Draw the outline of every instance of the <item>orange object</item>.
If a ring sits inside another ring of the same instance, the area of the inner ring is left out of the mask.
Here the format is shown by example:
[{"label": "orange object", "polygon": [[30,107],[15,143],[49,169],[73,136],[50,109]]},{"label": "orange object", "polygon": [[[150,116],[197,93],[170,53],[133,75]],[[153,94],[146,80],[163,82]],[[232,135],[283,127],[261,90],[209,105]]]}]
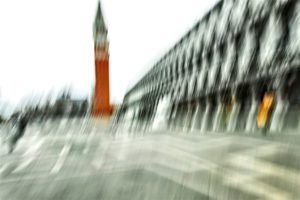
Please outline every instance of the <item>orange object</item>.
[{"label": "orange object", "polygon": [[259,128],[264,128],[268,120],[269,116],[270,110],[274,102],[274,94],[270,93],[266,94],[265,94],[259,110],[257,118],[257,124]]},{"label": "orange object", "polygon": [[[106,55],[101,59],[97,59],[96,57],[95,66],[95,80],[96,78],[94,95],[93,108],[93,113],[96,115],[109,115],[111,114],[111,110],[109,94],[109,66],[108,55]],[[106,52],[103,52],[99,54],[106,54]],[[98,51],[100,50],[96,50],[96,52]]]}]

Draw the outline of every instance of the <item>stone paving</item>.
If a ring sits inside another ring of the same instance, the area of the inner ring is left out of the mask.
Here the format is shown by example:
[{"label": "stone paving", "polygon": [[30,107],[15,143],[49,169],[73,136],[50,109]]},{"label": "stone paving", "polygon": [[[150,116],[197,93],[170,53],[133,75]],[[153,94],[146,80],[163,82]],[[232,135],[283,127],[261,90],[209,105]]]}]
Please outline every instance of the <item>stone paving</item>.
[{"label": "stone paving", "polygon": [[29,127],[25,135],[21,140],[13,154],[7,155],[5,144],[0,146],[0,200],[69,199],[103,199],[107,200],[132,199],[137,200],[144,199],[148,200],[199,199],[224,199],[228,200],[237,199],[299,199],[300,165],[299,146],[295,143],[266,138],[250,137],[227,134],[213,134],[201,135],[180,133],[174,134],[160,132],[144,134],[143,136],[131,136],[125,133],[116,136],[108,133],[93,124],[67,120]]}]

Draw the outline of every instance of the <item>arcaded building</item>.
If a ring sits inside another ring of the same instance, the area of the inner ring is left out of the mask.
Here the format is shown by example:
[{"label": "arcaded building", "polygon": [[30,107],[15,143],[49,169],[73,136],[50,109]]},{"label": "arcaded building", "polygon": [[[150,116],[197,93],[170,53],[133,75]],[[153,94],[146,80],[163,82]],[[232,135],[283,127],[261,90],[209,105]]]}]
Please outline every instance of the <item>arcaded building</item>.
[{"label": "arcaded building", "polygon": [[122,105],[115,114],[115,123],[116,127],[132,131],[139,130],[143,132],[147,130],[164,130],[195,131],[201,133],[213,131],[218,132],[236,132],[256,133],[260,131],[274,133],[288,132],[295,133],[300,129],[300,32],[300,0],[224,0],[219,2],[164,55],[154,65],[126,95]]}]

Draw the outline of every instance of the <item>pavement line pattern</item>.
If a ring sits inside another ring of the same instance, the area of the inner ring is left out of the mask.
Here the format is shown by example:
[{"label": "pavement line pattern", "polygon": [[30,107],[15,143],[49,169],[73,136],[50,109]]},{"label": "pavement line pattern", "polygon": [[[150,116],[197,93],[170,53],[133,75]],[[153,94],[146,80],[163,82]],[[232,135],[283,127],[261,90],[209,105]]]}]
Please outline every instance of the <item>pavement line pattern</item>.
[{"label": "pavement line pattern", "polygon": [[1,176],[3,172],[7,170],[6,169],[9,167],[9,163],[5,163],[0,169],[0,174]]},{"label": "pavement line pattern", "polygon": [[[23,160],[23,161],[17,168],[12,171],[13,175],[15,173],[18,173],[25,169],[34,161],[38,154],[37,153],[37,152],[40,148],[44,142],[45,140],[45,138],[43,138],[37,143],[30,147],[27,151],[22,154]],[[37,139],[34,135],[34,139],[31,140],[31,142],[35,142]],[[28,156],[31,156],[27,159],[24,158]]]},{"label": "pavement line pattern", "polygon": [[[184,177],[183,175],[168,173],[165,170],[164,172],[156,169],[153,165],[151,166],[146,166],[146,170],[153,173],[163,177],[167,179],[171,180],[179,184],[182,184],[183,179],[184,181]],[[183,183],[185,187],[203,194],[209,194],[212,199],[218,199],[218,197],[216,194],[216,193],[209,193],[209,189],[205,184],[201,185],[199,185],[199,182],[191,181],[192,182],[187,181]]]},{"label": "pavement line pattern", "polygon": [[[230,146],[235,143],[239,142],[238,138],[221,138],[224,140],[210,140],[202,142],[198,147],[191,142],[177,138],[173,140],[167,137],[162,137],[159,142],[152,138],[140,140],[132,140],[128,138],[118,138],[121,139],[110,143],[113,145],[109,148],[114,152],[115,161],[110,163],[101,161],[91,163],[97,170],[105,168],[114,168],[118,166],[124,166],[130,163],[130,160],[133,156],[136,160],[131,163],[131,166],[136,165],[137,169],[139,165],[147,166],[146,169],[166,178],[169,178],[178,183],[181,183],[182,177],[162,172],[158,172],[155,166],[162,166],[175,169],[182,172],[187,173],[195,172],[199,170],[211,170],[213,174],[221,178],[223,185],[230,186],[239,190],[271,200],[285,200],[291,199],[291,194],[284,190],[276,187],[271,184],[262,182],[258,179],[266,176],[277,177],[287,181],[290,180],[300,180],[300,176],[297,171],[287,168],[278,166],[272,163],[263,161],[258,157],[269,155],[275,155],[284,149],[281,144],[277,143],[265,144],[260,143],[259,147],[252,147],[243,151],[236,153],[229,154],[229,159],[227,159],[229,166],[224,168],[223,167],[193,154],[196,152],[210,147],[214,147]],[[157,152],[149,163],[146,158],[144,160],[136,156],[134,152],[139,152],[139,154],[144,154],[147,152]],[[235,172],[236,168],[245,170],[250,173],[241,173],[241,171]],[[177,162],[175,164],[170,166],[170,159]],[[198,187],[195,185],[190,185],[194,190]],[[245,142],[245,147],[248,146],[247,142]],[[160,148],[155,148],[155,144]],[[204,145],[207,141],[208,146]],[[189,145],[190,151],[187,151]],[[189,163],[188,165],[183,163]]]},{"label": "pavement line pattern", "polygon": [[25,152],[24,153],[22,156],[25,157],[34,153],[37,152],[45,141],[45,138],[42,139],[37,143],[30,148]]},{"label": "pavement line pattern", "polygon": [[59,172],[63,165],[71,148],[71,144],[66,144],[63,148],[59,155],[59,157],[57,161],[51,171],[50,174],[57,174]]},{"label": "pavement line pattern", "polygon": [[300,174],[296,171],[283,167],[277,166],[273,164],[249,157],[247,157],[240,155],[241,156],[236,156],[236,160],[231,160],[232,163],[235,163],[236,166],[253,171],[262,176],[272,176],[288,180],[289,179],[295,179],[300,180]]},{"label": "pavement line pattern", "polygon": [[232,184],[232,186],[234,186],[239,189],[252,194],[257,194],[255,195],[261,196],[265,199],[270,200],[287,200],[291,199],[289,193],[274,187],[268,184],[265,184],[259,181],[254,180],[250,182],[246,182],[237,186],[236,184]]},{"label": "pavement line pattern", "polygon": [[13,171],[12,173],[19,173],[20,172],[29,166],[35,159],[35,157],[32,157],[26,160]]},{"label": "pavement line pattern", "polygon": [[[113,184],[113,190],[117,193],[125,187],[131,189],[131,184],[127,184],[129,180],[140,186],[149,184],[148,191],[157,186],[167,179],[182,187],[182,191],[190,189],[206,195],[213,199],[256,199],[279,200],[298,199],[300,192],[296,191],[300,184],[300,174],[298,168],[298,150],[287,143],[282,143],[265,139],[227,135],[217,136],[200,136],[179,134],[175,135],[158,134],[133,137],[123,137],[107,136],[98,129],[88,126],[83,135],[80,130],[80,125],[69,120],[62,130],[52,129],[53,135],[39,136],[36,141],[31,140],[36,136],[32,130],[18,145],[22,148],[13,154],[1,156],[0,175],[0,198],[5,197],[21,186],[30,186],[30,192],[39,200],[37,193],[43,196],[49,184],[39,185],[43,182],[48,182],[56,186],[56,181],[64,181],[65,187],[71,187],[75,182],[84,180],[93,179],[97,176],[108,176],[105,180],[101,178],[94,180],[98,183]],[[295,159],[292,163],[288,163],[282,158],[290,152],[295,153],[290,159]],[[52,189],[51,194],[58,192],[70,192],[59,189]],[[151,183],[152,177],[158,177],[160,181]],[[44,137],[47,145],[41,142]],[[19,198],[13,199],[23,199],[20,191]],[[75,127],[68,126],[71,124],[75,125]],[[45,187],[44,191],[39,187]],[[179,190],[177,194],[183,194]],[[83,161],[78,164],[77,160]],[[158,188],[164,190],[163,186]],[[49,145],[52,141],[54,145]],[[118,184],[123,186],[118,188]],[[110,179],[111,175],[115,178]],[[88,187],[87,183],[84,187]]]},{"label": "pavement line pattern", "polygon": [[[264,199],[275,200],[288,200],[292,198],[290,193],[278,188],[276,188],[269,184],[263,183],[257,179],[259,178],[269,176],[281,178],[284,180],[291,180],[296,179],[300,180],[300,177],[297,172],[295,172],[291,169],[286,168],[277,166],[271,163],[265,162],[259,159],[259,157],[267,155],[276,154],[280,148],[274,144],[271,144],[233,154],[227,161],[231,166],[248,171],[247,175],[230,169],[226,169],[226,173],[220,174],[219,175],[223,177],[223,183],[249,193],[264,197]],[[254,154],[260,152],[258,159]],[[213,172],[218,175],[218,170]]]},{"label": "pavement line pattern", "polygon": [[90,135],[88,136],[86,145],[83,151],[83,154],[87,154],[90,148],[91,142],[94,137],[96,132],[94,127]]}]

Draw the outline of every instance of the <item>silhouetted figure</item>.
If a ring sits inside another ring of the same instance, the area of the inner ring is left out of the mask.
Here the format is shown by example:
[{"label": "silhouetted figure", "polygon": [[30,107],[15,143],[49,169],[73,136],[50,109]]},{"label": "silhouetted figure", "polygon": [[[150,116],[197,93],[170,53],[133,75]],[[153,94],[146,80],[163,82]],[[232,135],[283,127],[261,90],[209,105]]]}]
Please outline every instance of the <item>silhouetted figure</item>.
[{"label": "silhouetted figure", "polygon": [[19,139],[24,135],[28,122],[29,121],[28,116],[24,115],[21,115],[15,125],[15,131],[12,135],[10,139],[9,138],[8,151],[10,153],[12,153],[15,148],[16,145]]}]

